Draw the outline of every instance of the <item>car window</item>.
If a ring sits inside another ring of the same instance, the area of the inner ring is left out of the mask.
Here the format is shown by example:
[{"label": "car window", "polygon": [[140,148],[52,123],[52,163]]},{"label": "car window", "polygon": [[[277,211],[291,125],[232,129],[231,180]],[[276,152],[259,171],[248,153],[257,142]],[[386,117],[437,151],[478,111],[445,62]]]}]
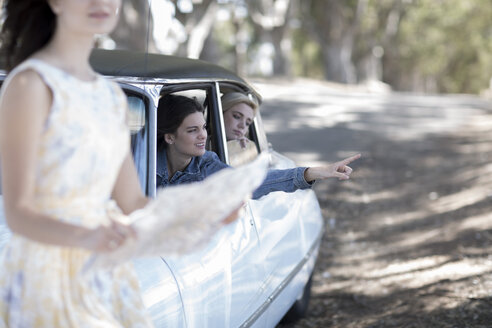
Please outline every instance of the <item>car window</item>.
[{"label": "car window", "polygon": [[148,126],[147,103],[142,96],[133,94],[126,91],[127,95],[129,108],[128,115],[128,124],[131,136],[131,149],[142,190],[147,190],[147,177],[148,171],[147,167],[148,149]]},{"label": "car window", "polygon": [[202,104],[205,110],[204,115],[207,122],[208,112],[208,107],[207,94],[206,90],[198,89],[187,89],[189,90],[184,90],[166,94],[180,95],[185,96],[189,98],[194,98],[201,104]]},{"label": "car window", "polygon": [[261,116],[261,111],[259,110],[255,118],[254,122],[250,128],[250,133],[252,140],[255,140],[255,142],[260,152],[268,149],[269,147],[268,141],[267,138]]},{"label": "car window", "polygon": [[[242,165],[250,162],[255,159],[258,155],[261,148],[259,146],[259,135],[257,127],[258,122],[256,116],[254,120],[249,127],[245,137],[250,141],[246,143],[240,143],[235,140],[228,141],[226,145],[227,149],[228,157],[228,163],[234,167]],[[225,127],[225,121],[224,124]]]},{"label": "car window", "polygon": [[[204,113],[205,119],[207,126],[207,132],[208,136],[207,140],[206,149],[212,151],[216,151],[216,141],[217,137],[214,132],[214,129],[212,129],[212,120],[210,112],[210,90],[204,89],[188,89],[172,92],[168,92],[166,89],[161,93],[161,97],[169,94],[176,95],[180,95],[185,96],[189,98],[194,98],[201,104],[202,104],[205,110]],[[157,112],[158,117],[160,112]]]}]

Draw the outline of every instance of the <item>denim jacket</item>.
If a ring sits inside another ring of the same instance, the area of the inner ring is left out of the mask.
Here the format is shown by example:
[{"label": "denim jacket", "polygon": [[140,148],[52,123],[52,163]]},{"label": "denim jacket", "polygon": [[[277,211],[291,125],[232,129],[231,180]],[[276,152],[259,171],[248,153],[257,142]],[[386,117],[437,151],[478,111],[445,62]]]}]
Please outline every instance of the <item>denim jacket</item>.
[{"label": "denim jacket", "polygon": [[[157,188],[171,185],[201,181],[210,175],[229,166],[221,161],[215,152],[206,151],[204,155],[193,157],[189,165],[182,171],[176,172],[173,177],[169,179],[167,167],[167,159],[165,149],[157,152],[156,183]],[[278,170],[269,170],[264,181],[253,193],[253,199],[257,199],[271,192],[276,191],[293,192],[299,189],[306,189],[312,187],[312,183],[308,183],[304,178],[304,171],[308,168],[304,167],[297,167],[297,168]]]}]

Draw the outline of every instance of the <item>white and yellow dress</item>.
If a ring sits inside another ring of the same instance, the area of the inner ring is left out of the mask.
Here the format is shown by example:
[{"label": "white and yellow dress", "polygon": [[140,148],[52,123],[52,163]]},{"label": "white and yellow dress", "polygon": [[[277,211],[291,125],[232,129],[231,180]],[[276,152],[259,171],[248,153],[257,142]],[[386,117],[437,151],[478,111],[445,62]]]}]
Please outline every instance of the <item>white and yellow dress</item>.
[{"label": "white and yellow dress", "polygon": [[[34,205],[37,210],[59,220],[88,227],[95,227],[108,221],[107,210],[113,203],[110,197],[116,178],[125,156],[129,150],[129,134],[125,119],[127,107],[126,97],[118,85],[99,76],[96,80],[89,82],[82,81],[57,68],[37,59],[29,59],[12,71],[4,85],[18,72],[29,69],[35,70],[52,90],[53,104],[41,135],[37,161]],[[14,234],[0,256],[0,327],[105,327],[148,327],[152,325],[142,301],[138,282],[131,263],[121,265],[110,271],[98,271],[82,277],[81,269],[91,253],[83,249],[54,246],[35,242]]]}]

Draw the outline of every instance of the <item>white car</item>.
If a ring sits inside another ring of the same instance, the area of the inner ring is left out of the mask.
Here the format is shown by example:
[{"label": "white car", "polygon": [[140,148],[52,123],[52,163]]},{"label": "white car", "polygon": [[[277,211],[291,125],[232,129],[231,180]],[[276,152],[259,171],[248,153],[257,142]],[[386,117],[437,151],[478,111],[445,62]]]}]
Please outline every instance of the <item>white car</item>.
[{"label": "white car", "polygon": [[[249,200],[245,206],[244,215],[234,222],[222,228],[205,248],[197,252],[182,257],[159,257],[134,261],[140,281],[144,301],[156,327],[274,327],[282,320],[293,321],[305,314],[309,299],[312,272],[316,261],[324,227],[318,200],[312,190],[299,190],[293,193],[273,192],[257,200]],[[224,68],[201,61],[155,54],[142,54],[119,51],[95,50],[91,58],[94,68],[105,76],[118,82],[126,93],[129,101],[132,136],[132,149],[142,188],[151,198],[156,193],[156,108],[160,94],[178,93],[196,97],[204,104],[210,139],[209,150],[215,151],[223,162],[229,163],[228,152],[220,101],[221,94],[228,91],[239,91],[247,93],[261,101],[260,95],[246,81]],[[249,138],[255,142],[258,152],[266,152],[270,155],[270,168],[284,168],[295,167],[292,161],[273,150],[269,147],[259,112],[249,131]],[[0,250],[4,246],[10,235],[3,213],[2,198],[0,194]],[[5,71],[0,71],[0,83],[5,77]]]}]

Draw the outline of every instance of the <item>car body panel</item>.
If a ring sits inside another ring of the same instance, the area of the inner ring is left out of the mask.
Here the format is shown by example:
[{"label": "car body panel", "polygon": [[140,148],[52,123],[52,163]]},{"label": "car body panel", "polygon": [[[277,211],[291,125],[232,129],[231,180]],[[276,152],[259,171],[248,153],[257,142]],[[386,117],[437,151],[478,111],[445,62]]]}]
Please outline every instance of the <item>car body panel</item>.
[{"label": "car body panel", "polygon": [[[167,262],[175,274],[182,293],[184,308],[187,315],[189,327],[234,327],[246,319],[252,308],[256,308],[254,295],[260,286],[262,274],[261,269],[261,263],[257,263],[259,254],[258,239],[251,222],[251,217],[247,214],[241,216],[238,220],[220,230],[205,249],[179,258],[166,258]],[[229,316],[236,309],[234,317]]]}]

